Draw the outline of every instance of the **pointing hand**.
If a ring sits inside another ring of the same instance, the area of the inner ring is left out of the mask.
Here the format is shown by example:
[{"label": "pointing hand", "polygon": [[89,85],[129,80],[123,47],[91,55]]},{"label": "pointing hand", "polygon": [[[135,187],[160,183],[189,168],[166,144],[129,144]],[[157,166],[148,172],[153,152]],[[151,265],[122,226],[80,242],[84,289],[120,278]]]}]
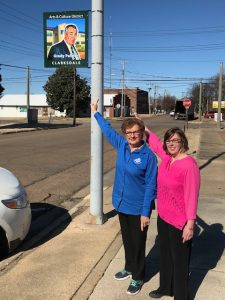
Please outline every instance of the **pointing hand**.
[{"label": "pointing hand", "polygon": [[90,104],[90,107],[93,113],[96,113],[97,112],[99,99],[97,101]]}]

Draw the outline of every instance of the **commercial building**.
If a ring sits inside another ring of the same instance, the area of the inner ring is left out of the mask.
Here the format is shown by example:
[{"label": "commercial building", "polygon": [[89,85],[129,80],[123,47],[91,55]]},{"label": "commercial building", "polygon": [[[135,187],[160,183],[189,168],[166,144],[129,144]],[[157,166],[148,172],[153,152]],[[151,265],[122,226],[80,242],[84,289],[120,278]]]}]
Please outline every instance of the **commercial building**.
[{"label": "commercial building", "polygon": [[121,116],[121,108],[122,110],[122,115],[125,116],[132,116],[135,112],[139,114],[146,114],[149,112],[148,101],[148,92],[140,89],[138,88],[127,88],[123,91],[122,89],[118,89],[112,88],[114,89],[104,89],[104,102],[105,116],[108,117],[116,117]]},{"label": "commercial building", "polygon": [[[27,95],[25,94],[15,95],[17,94],[7,94],[9,95],[5,95],[0,98],[0,117],[5,118],[26,118],[27,116]],[[45,94],[31,94],[29,99],[30,105],[29,107],[33,109],[37,109],[38,111],[38,117],[48,116],[52,115],[53,116],[65,116],[65,111],[63,112],[58,111],[51,108],[47,103]]]}]

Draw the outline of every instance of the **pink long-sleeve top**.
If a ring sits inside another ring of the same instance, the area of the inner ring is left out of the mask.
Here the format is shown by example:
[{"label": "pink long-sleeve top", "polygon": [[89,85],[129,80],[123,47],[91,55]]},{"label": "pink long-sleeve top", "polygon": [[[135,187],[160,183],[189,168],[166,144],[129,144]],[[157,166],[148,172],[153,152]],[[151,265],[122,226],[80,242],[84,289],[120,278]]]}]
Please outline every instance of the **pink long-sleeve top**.
[{"label": "pink long-sleeve top", "polygon": [[171,164],[172,157],[164,151],[163,144],[153,132],[149,131],[148,142],[151,148],[161,160],[161,162],[158,170],[157,187],[157,208],[159,216],[166,222],[179,229],[182,230],[187,221],[196,219],[197,207],[200,185],[200,170],[195,160],[190,155],[180,160],[176,160]]}]

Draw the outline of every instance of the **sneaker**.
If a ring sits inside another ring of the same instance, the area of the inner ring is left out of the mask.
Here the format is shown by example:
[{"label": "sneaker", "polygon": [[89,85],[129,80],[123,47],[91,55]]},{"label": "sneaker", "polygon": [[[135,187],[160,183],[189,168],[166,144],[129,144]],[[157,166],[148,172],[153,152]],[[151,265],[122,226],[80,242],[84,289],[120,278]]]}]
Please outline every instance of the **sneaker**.
[{"label": "sneaker", "polygon": [[129,272],[124,269],[123,270],[115,274],[114,277],[116,280],[124,280],[131,277],[131,275],[132,277],[131,272]]},{"label": "sneaker", "polygon": [[127,294],[131,295],[135,295],[139,293],[142,287],[143,283],[143,281],[141,280],[134,280],[132,279],[130,284],[127,290]]},{"label": "sneaker", "polygon": [[152,298],[156,298],[154,299],[158,298],[156,299],[163,297],[164,296],[168,296],[172,297],[172,295],[164,294],[161,292],[159,288],[156,290],[154,290],[149,293],[149,296]]}]

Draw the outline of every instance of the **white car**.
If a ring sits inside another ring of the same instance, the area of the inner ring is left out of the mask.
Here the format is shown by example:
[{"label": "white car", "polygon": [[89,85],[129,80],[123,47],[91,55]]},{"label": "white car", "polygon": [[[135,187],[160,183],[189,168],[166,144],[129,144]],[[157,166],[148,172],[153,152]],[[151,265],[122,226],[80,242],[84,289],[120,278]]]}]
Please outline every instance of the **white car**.
[{"label": "white car", "polygon": [[25,190],[15,175],[8,170],[0,167],[0,254],[1,258],[3,257],[16,248],[26,236],[29,230],[31,222],[31,210],[30,205],[27,199],[27,195]]},{"label": "white car", "polygon": [[169,115],[173,117],[175,115],[175,111],[173,110],[172,111],[171,110],[169,114],[171,114]]}]

